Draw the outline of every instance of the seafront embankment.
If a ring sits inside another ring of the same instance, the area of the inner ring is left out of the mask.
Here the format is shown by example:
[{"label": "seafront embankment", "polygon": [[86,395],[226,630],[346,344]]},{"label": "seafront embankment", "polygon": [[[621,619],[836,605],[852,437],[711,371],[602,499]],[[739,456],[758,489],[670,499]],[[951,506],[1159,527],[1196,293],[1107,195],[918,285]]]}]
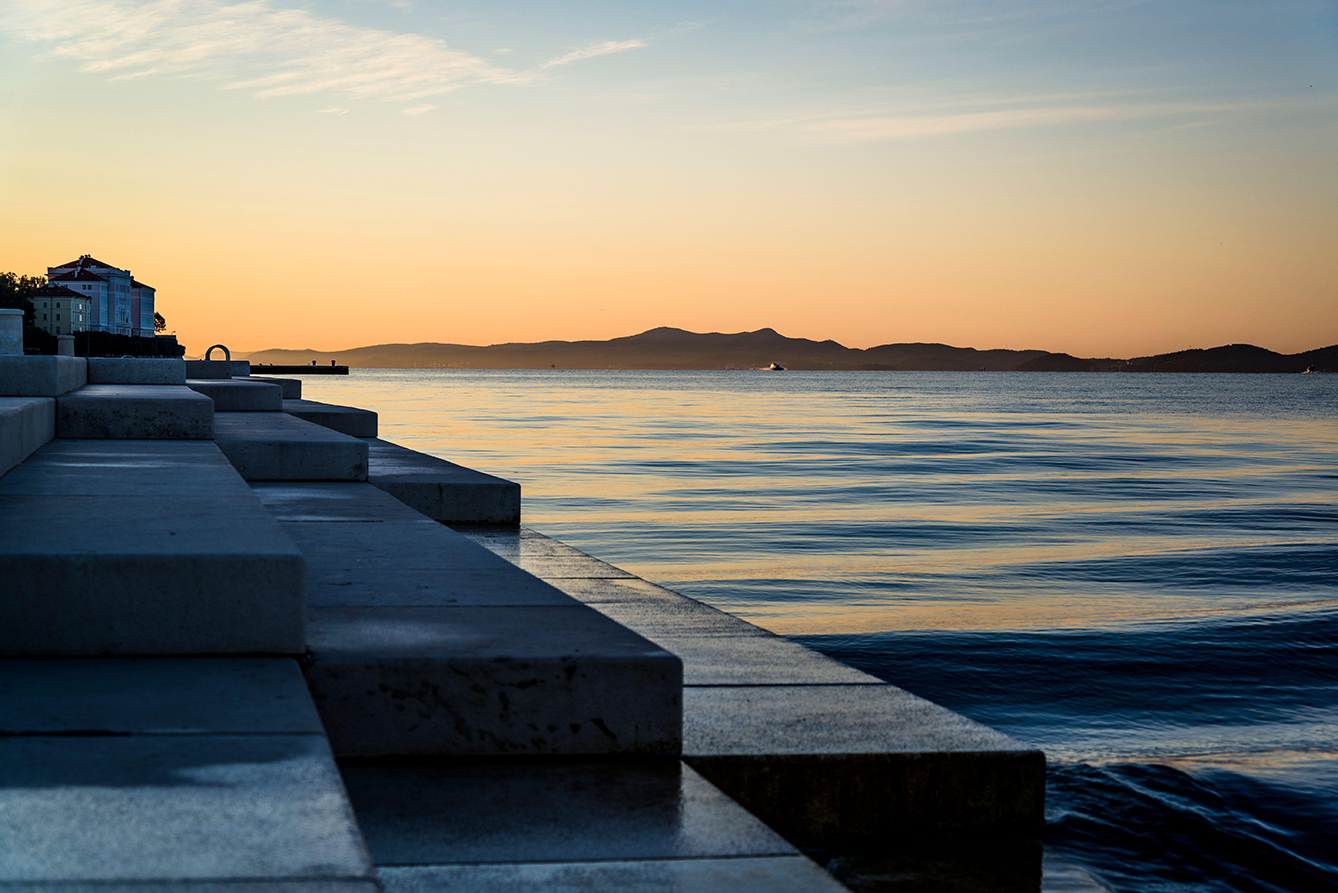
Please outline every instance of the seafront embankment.
[{"label": "seafront embankment", "polygon": [[[738,619],[521,527],[520,486],[380,439],[375,412],[302,400],[300,380],[252,376],[242,363],[0,356],[0,763],[0,883],[62,888],[373,890],[842,890],[818,862],[894,856],[916,884],[959,869],[1016,890],[1040,888],[1045,756],[1034,748]],[[864,890],[876,881],[852,868],[844,877]]]}]

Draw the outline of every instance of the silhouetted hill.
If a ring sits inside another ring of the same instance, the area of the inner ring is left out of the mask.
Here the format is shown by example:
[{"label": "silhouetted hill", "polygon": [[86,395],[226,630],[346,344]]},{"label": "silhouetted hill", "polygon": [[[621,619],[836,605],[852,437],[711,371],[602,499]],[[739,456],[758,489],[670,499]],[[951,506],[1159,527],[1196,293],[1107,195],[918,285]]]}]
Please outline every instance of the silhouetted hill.
[{"label": "silhouetted hill", "polygon": [[1294,355],[1284,355],[1249,344],[1233,344],[1209,349],[1194,349],[1150,357],[1137,358],[1127,362],[1127,370],[1138,372],[1249,373],[1289,373],[1304,372],[1310,365],[1328,372],[1338,367],[1338,345]]},{"label": "silhouetted hill", "polygon": [[601,341],[554,341],[477,346],[439,343],[385,344],[332,352],[276,349],[253,352],[245,357],[255,363],[328,365],[332,360],[356,368],[577,369],[708,370],[759,369],[775,363],[793,370],[1020,371],[1301,371],[1311,364],[1325,369],[1338,366],[1338,346],[1286,357],[1248,344],[1184,352],[1134,360],[1086,359],[1038,350],[979,350],[932,343],[887,344],[865,349],[848,348],[836,342],[786,337],[769,328],[740,333],[698,333],[662,326],[636,335]]}]

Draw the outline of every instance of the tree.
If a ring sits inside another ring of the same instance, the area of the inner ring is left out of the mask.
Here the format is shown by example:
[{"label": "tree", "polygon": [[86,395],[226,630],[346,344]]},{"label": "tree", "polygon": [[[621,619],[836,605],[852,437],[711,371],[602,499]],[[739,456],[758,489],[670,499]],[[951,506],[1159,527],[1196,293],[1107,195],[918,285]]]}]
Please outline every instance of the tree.
[{"label": "tree", "polygon": [[166,322],[164,317],[159,312],[155,311],[153,319],[154,321],[154,329],[155,333],[162,333],[166,331]]},{"label": "tree", "polygon": [[35,322],[35,313],[30,298],[32,292],[46,283],[45,276],[27,276],[3,271],[0,275],[0,307],[24,310],[24,328],[31,328]]}]

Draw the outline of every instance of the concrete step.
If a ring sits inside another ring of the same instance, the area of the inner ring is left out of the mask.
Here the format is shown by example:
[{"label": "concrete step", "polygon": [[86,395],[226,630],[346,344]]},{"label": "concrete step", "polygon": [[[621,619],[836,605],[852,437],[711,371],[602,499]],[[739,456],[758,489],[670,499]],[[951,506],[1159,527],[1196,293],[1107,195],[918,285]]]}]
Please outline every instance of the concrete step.
[{"label": "concrete step", "polygon": [[87,383],[87,363],[84,358],[63,356],[40,356],[0,355],[0,396],[56,397],[82,387]]},{"label": "concrete step", "polygon": [[245,377],[250,375],[250,362],[243,360],[238,361],[224,360],[186,360],[186,377],[193,379],[227,379],[237,376]]},{"label": "concrete step", "polygon": [[310,656],[303,669],[338,756],[605,754],[677,754],[680,737],[681,664],[676,657],[367,484],[254,484],[255,491],[307,557]]},{"label": "concrete step", "polygon": [[275,412],[283,409],[282,388],[277,385],[240,379],[186,379],[187,387],[210,398],[213,402],[215,412]]},{"label": "concrete step", "polygon": [[258,382],[280,385],[284,400],[301,399],[302,393],[302,379],[294,378],[272,377],[251,375],[244,377],[238,377],[238,380]]},{"label": "concrete step", "polygon": [[290,659],[38,659],[0,660],[0,889],[99,890],[339,890],[345,893],[377,893],[372,866],[296,663]]},{"label": "concrete step", "polygon": [[88,358],[88,382],[103,384],[147,384],[180,385],[186,383],[185,362],[178,358]]},{"label": "concrete step", "polygon": [[0,476],[21,462],[43,445],[54,439],[56,426],[56,405],[54,399],[38,397],[0,397]]},{"label": "concrete step", "polygon": [[541,761],[477,762],[427,766],[344,766],[341,771],[386,893],[435,890],[510,891],[702,891],[708,893],[837,893],[845,888],[690,768],[673,759],[629,762]]},{"label": "concrete step", "polygon": [[57,398],[57,436],[63,438],[171,439],[207,439],[213,436],[213,402],[184,386],[164,385],[127,385],[93,384]]},{"label": "concrete step", "polygon": [[477,527],[464,529],[470,537],[684,659],[684,760],[789,840],[805,848],[854,849],[909,832],[991,830],[999,833],[1035,835],[1043,824],[1045,757],[1039,750],[696,601],[625,575],[620,578],[609,565],[532,531]]},{"label": "concrete step", "polygon": [[305,649],[305,563],[301,553],[211,442],[201,441],[54,440],[0,479],[0,654],[143,654],[300,653]]},{"label": "concrete step", "polygon": [[390,494],[411,508],[434,520],[451,524],[519,524],[521,508],[521,485],[379,439],[369,440],[369,469],[368,482]]},{"label": "concrete step", "polygon": [[280,412],[233,412],[216,415],[214,425],[214,439],[219,448],[246,480],[334,481],[366,481],[368,465],[368,447],[366,442]]},{"label": "concrete step", "polygon": [[285,399],[282,406],[283,411],[302,419],[354,437],[374,438],[377,434],[378,420],[377,413],[358,408],[298,399]]}]

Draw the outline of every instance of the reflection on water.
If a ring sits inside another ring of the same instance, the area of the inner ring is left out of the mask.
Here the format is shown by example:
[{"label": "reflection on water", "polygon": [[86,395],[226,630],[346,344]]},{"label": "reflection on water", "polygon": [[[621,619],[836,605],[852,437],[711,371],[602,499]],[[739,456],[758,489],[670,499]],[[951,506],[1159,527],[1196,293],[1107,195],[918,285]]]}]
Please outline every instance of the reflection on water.
[{"label": "reflection on water", "polygon": [[526,524],[636,572],[787,634],[1047,749],[1051,757],[1051,843],[1122,890],[1304,890],[1336,887],[1338,681],[1338,376],[1216,376],[966,373],[691,373],[357,370],[347,378],[306,378],[307,397],[377,409],[383,437],[522,482]]}]

